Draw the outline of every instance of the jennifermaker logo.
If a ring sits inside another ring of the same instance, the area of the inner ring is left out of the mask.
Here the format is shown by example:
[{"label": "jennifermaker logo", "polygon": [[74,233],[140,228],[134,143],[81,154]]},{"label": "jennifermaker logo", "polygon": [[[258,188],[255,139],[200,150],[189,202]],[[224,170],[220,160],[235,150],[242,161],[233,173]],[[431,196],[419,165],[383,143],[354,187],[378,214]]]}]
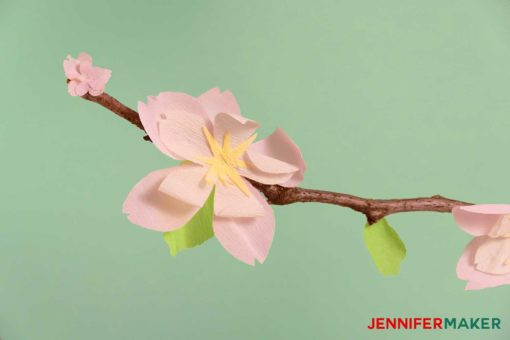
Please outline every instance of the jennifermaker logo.
[{"label": "jennifermaker logo", "polygon": [[427,317],[395,318],[390,318],[379,317],[375,318],[372,318],[367,328],[370,330],[414,330],[418,329],[431,330],[445,330],[450,329],[455,330],[478,329],[486,330],[497,329],[501,329],[501,322],[500,318],[449,318]]}]

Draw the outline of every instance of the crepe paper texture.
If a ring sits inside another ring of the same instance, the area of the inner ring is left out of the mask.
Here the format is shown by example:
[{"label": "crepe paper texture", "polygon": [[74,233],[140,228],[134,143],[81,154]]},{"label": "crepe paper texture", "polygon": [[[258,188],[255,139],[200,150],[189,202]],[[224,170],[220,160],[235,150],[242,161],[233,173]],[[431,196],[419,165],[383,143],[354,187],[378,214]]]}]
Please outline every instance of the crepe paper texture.
[{"label": "crepe paper texture", "polygon": [[93,96],[97,96],[103,93],[107,82],[108,82],[111,76],[111,70],[94,66],[92,64],[92,60],[91,56],[83,52],[75,59],[68,55],[63,64],[65,74],[68,80],[68,91],[71,96],[82,96],[88,93]]},{"label": "crepe paper texture", "polygon": [[370,225],[366,223],[364,230],[364,238],[365,244],[376,266],[380,273],[386,276],[393,275],[398,275],[400,270],[400,265],[406,255],[406,247],[395,230],[387,223],[386,219],[383,218],[374,224]]},{"label": "crepe paper texture", "polygon": [[130,221],[142,227],[166,233],[165,239],[170,245],[172,253],[202,243],[208,235],[203,225],[193,219],[209,198],[213,195],[213,232],[221,244],[232,256],[250,265],[265,261],[273,240],[275,223],[273,211],[263,196],[248,180],[291,187],[298,185],[302,180],[306,167],[299,148],[280,128],[266,139],[256,142],[258,123],[242,116],[237,101],[230,91],[221,92],[218,88],[214,88],[196,98],[181,92],[165,92],[147,98],[147,103],[139,102],[138,111],[143,126],[156,148],[164,154],[181,162],[178,166],[153,172],[145,177],[133,187],[124,204],[123,209]]},{"label": "crepe paper texture", "polygon": [[452,213],[457,223],[461,229],[475,237],[467,246],[458,263],[457,268],[457,274],[460,279],[468,281],[466,286],[466,290],[476,290],[500,286],[510,284],[510,205],[506,204],[485,204],[481,205],[462,206],[453,209]]},{"label": "crepe paper texture", "polygon": [[202,208],[198,210],[196,214],[182,227],[176,230],[164,233],[164,240],[169,245],[170,253],[173,256],[177,255],[180,251],[197,246],[203,243],[214,236],[213,227],[214,203],[214,188]]}]

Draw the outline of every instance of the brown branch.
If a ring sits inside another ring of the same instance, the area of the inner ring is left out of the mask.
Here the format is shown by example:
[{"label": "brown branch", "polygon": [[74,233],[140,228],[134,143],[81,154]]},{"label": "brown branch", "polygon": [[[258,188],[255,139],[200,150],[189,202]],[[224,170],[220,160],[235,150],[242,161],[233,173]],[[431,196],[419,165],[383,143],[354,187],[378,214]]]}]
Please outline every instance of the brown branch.
[{"label": "brown branch", "polygon": [[[331,204],[347,207],[364,214],[369,224],[373,224],[382,218],[388,215],[403,212],[425,211],[436,212],[450,212],[455,206],[472,205],[470,203],[454,200],[437,195],[430,197],[403,199],[368,199],[341,193],[301,188],[297,187],[293,188],[289,188],[278,185],[269,185],[250,180],[251,183],[266,196],[268,203],[276,205],[285,205],[300,202],[311,202]],[[119,116],[125,119],[140,129],[145,131],[137,112],[124,105],[110,95],[104,93],[98,96],[92,96],[88,94],[81,97],[96,103],[110,110]],[[143,138],[150,141],[150,137],[146,136]]]},{"label": "brown branch", "polygon": [[[106,93],[102,93],[101,95],[97,96],[93,96],[88,93],[81,97],[92,102],[94,102],[108,109],[116,114],[120,117],[128,121],[140,129],[145,131],[142,123],[137,112],[121,103],[116,99]],[[145,140],[150,141],[150,137],[146,135],[144,138]]]},{"label": "brown branch", "polygon": [[384,217],[391,214],[402,212],[424,211],[439,212],[450,212],[456,206],[470,205],[470,203],[450,199],[437,195],[427,197],[404,199],[367,199],[352,195],[334,192],[311,189],[297,188],[288,188],[277,185],[268,185],[249,180],[251,183],[265,195],[271,204],[280,205],[285,205],[300,202],[314,202],[338,205],[350,208],[366,215],[368,223],[372,224]]}]

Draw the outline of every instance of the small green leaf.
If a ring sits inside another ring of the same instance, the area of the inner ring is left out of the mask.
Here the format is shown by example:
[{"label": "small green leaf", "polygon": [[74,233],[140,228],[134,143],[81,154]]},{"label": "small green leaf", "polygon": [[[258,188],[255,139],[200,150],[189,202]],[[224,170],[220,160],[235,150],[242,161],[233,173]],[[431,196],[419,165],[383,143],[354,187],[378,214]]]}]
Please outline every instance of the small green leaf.
[{"label": "small green leaf", "polygon": [[400,270],[400,264],[406,255],[406,247],[395,230],[387,223],[386,219],[383,218],[374,224],[370,225],[366,224],[364,230],[364,241],[373,260],[380,273],[386,276],[389,275],[397,275]]},{"label": "small green leaf", "polygon": [[214,188],[209,197],[205,203],[190,220],[182,227],[176,230],[164,233],[164,240],[168,245],[170,249],[170,254],[173,256],[177,255],[180,251],[197,246],[201,244],[214,236],[213,227],[212,227],[214,208]]}]

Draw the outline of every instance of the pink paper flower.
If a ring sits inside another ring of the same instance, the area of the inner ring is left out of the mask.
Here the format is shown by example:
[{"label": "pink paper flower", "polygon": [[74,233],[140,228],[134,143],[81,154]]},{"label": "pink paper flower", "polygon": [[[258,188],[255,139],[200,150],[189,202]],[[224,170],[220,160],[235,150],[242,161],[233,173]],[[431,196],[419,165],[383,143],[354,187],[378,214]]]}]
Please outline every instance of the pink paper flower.
[{"label": "pink paper flower", "polygon": [[88,54],[81,52],[77,60],[68,55],[63,64],[65,74],[68,79],[68,91],[71,96],[82,96],[88,93],[94,96],[97,96],[103,93],[106,84],[109,80],[111,75],[111,70],[93,66],[92,63],[92,58]]},{"label": "pink paper flower", "polygon": [[460,279],[468,281],[466,288],[468,290],[483,289],[508,284],[510,284],[510,205],[496,204],[479,205],[465,206],[454,208],[453,213],[455,220],[462,229],[472,235],[476,236],[472,242],[468,245],[460,259],[457,266],[457,274]]},{"label": "pink paper flower", "polygon": [[256,122],[242,116],[235,97],[228,91],[221,93],[216,87],[196,98],[184,93],[164,92],[155,97],[148,97],[148,104],[139,102],[138,111],[145,129],[155,146],[164,154],[174,159],[183,161],[180,165],[150,173],[133,187],[124,204],[123,211],[128,214],[130,221],[145,228],[160,231],[170,231],[180,228],[203,206],[211,191],[215,187],[213,230],[219,241],[230,254],[243,262],[253,265],[257,259],[262,264],[268,253],[274,236],[274,218],[273,211],[259,191],[254,188],[247,179],[251,179],[266,184],[279,184],[285,186],[295,186],[302,181],[305,164],[299,149],[293,141],[280,129],[265,139],[254,143],[256,130],[259,126]]}]

